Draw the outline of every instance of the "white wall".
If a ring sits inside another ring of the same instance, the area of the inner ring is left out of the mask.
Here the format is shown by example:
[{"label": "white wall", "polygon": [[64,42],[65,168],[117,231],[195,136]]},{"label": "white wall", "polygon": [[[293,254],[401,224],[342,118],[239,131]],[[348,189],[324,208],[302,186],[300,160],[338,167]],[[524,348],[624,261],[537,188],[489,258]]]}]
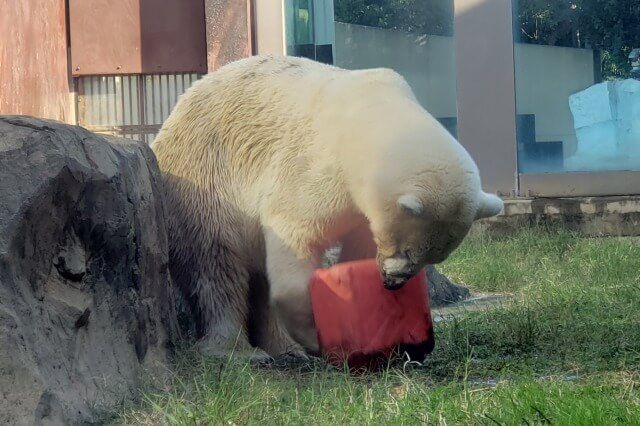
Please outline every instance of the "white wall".
[{"label": "white wall", "polygon": [[[393,68],[404,76],[412,87],[422,105],[438,118],[456,116],[456,80],[454,43],[452,37],[425,36],[350,24],[336,23],[336,65],[347,68],[354,69],[383,66]],[[536,114],[536,141],[563,141],[572,149],[575,144],[575,135],[571,113],[568,104],[568,96],[594,84],[593,50],[523,44],[516,44],[514,48],[516,85],[516,106],[518,114]],[[491,109],[491,99],[487,99],[486,107]]]}]

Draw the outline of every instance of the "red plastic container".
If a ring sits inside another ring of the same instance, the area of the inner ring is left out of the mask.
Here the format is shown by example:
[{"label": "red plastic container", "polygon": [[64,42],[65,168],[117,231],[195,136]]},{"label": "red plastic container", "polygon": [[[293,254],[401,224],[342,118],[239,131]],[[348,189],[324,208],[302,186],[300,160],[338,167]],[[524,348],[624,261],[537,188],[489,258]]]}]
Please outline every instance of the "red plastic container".
[{"label": "red plastic container", "polygon": [[318,269],[309,281],[314,316],[322,355],[332,364],[340,366],[346,362],[351,369],[376,369],[385,366],[394,355],[406,351],[414,359],[420,361],[433,350],[434,342],[427,287],[426,274],[421,272],[415,276],[400,289],[393,291],[384,288],[375,261],[371,259],[341,263],[326,269]]}]

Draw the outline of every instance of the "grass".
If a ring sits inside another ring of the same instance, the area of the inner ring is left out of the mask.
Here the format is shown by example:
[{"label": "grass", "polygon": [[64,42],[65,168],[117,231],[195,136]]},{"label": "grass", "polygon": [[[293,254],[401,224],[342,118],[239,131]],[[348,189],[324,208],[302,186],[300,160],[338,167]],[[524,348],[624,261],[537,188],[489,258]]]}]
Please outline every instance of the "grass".
[{"label": "grass", "polygon": [[482,292],[510,292],[514,297],[490,309],[456,315],[452,321],[435,323],[436,349],[422,366],[401,366],[365,376],[355,376],[323,366],[291,371],[263,369],[201,358],[188,349],[181,352],[166,389],[148,392],[140,405],[124,408],[116,423],[137,424],[215,425],[220,424],[406,425],[413,424],[453,425],[591,425],[640,424],[640,246],[635,240],[614,238],[582,238],[565,231],[527,230],[512,237],[494,240],[485,236],[471,235],[440,270],[456,281]]}]

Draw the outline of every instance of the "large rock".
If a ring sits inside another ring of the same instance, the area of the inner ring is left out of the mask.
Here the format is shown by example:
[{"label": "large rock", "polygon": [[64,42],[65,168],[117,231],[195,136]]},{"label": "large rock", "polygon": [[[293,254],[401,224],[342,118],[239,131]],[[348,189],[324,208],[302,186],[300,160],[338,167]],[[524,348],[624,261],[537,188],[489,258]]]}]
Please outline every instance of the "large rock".
[{"label": "large rock", "polygon": [[82,424],[100,422],[101,415],[127,398],[134,397],[143,379],[167,363],[177,331],[173,292],[167,266],[168,251],[160,183],[155,159],[149,148],[133,141],[101,137],[78,127],[33,118],[0,116],[0,424]]},{"label": "large rock", "polygon": [[426,269],[428,285],[429,285],[429,298],[431,307],[440,307],[445,306],[459,302],[469,298],[470,294],[470,290],[467,288],[451,282],[446,276],[442,274],[432,265],[428,265]]}]

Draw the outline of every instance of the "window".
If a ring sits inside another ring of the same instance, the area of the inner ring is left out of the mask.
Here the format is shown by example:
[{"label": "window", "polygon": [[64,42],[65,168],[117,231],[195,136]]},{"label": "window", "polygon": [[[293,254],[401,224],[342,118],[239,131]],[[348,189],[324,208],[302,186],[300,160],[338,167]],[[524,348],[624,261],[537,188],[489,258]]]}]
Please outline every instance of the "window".
[{"label": "window", "polygon": [[635,171],[640,170],[640,84],[632,64],[636,50],[640,45],[640,6],[633,0],[513,0],[514,20],[514,48],[516,96],[518,170],[520,174],[537,173]]},{"label": "window", "polygon": [[334,60],[334,51],[333,47],[334,37],[333,2],[329,1],[297,0],[285,1],[287,51],[287,55],[305,57],[325,63],[332,64]]}]

